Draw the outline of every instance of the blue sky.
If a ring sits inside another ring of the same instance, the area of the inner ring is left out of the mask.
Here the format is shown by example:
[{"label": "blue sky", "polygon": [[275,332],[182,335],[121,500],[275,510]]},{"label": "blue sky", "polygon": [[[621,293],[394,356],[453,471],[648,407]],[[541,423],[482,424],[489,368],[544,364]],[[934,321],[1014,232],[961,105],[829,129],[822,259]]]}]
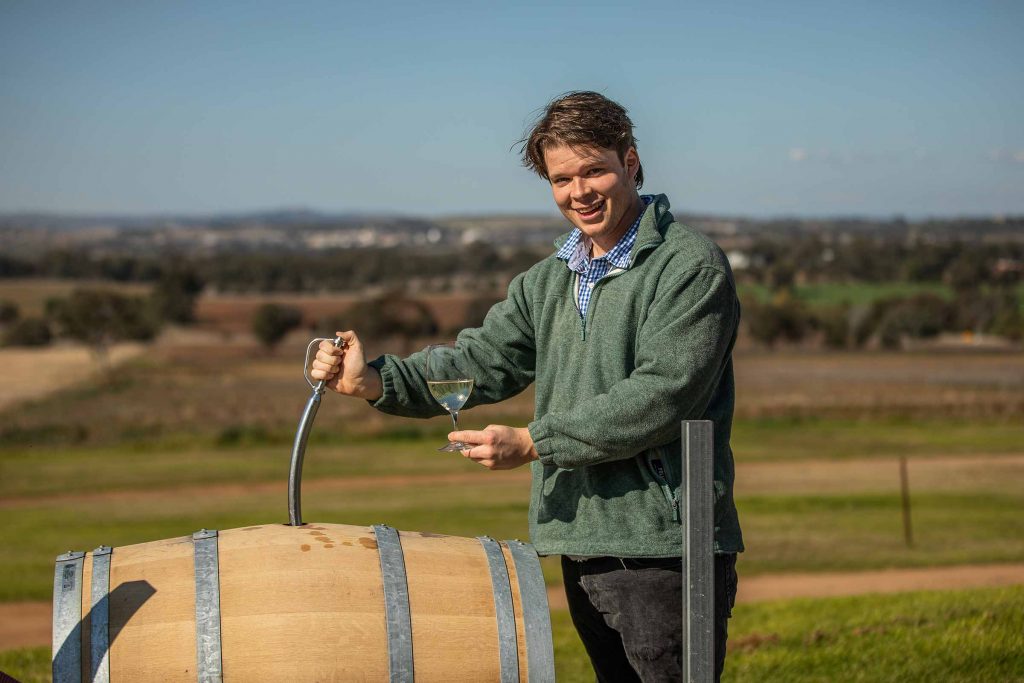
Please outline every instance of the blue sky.
[{"label": "blue sky", "polygon": [[569,89],[595,89],[626,105],[635,124],[649,192],[665,192],[678,210],[748,215],[928,215],[1024,213],[1024,2],[717,2],[414,2],[11,2],[0,3],[0,211],[34,210],[96,213],[211,212],[300,207],[331,211],[378,210],[427,215],[503,212],[554,212],[547,185],[521,167],[513,147],[543,103]]}]

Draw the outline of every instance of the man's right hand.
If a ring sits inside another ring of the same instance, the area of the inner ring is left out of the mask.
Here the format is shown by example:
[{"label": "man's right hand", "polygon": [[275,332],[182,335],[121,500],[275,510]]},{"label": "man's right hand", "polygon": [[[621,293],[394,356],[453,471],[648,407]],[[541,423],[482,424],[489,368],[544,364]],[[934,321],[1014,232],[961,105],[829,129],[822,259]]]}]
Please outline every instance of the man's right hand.
[{"label": "man's right hand", "polygon": [[326,387],[338,393],[357,397],[372,401],[380,398],[383,394],[382,380],[378,371],[367,365],[362,345],[354,331],[340,331],[335,333],[345,342],[340,348],[334,346],[332,341],[326,340],[321,342],[311,368],[310,376],[317,380],[326,380]]}]

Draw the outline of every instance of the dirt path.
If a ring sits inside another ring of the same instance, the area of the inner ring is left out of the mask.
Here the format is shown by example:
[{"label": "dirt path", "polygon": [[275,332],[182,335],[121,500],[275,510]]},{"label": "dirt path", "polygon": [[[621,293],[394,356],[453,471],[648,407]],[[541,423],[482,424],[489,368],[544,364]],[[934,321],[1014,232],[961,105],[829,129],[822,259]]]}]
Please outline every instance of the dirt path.
[{"label": "dirt path", "polygon": [[[154,505],[162,499],[174,499],[202,497],[214,497],[225,498],[267,493],[284,492],[287,488],[287,481],[273,481],[232,484],[225,483],[153,489],[140,489],[90,492],[16,497],[0,500],[0,510],[73,503],[145,502],[149,505]],[[465,473],[392,475],[366,475],[350,477],[338,477],[303,480],[302,491],[343,491],[407,487],[414,484],[420,486],[460,484],[471,484],[477,487],[506,484],[513,481],[528,483],[530,479],[530,472],[524,469],[511,471],[488,473],[481,468],[480,472]]]},{"label": "dirt path", "polygon": [[[738,603],[746,603],[803,597],[827,597],[876,593],[891,593],[916,590],[943,590],[1003,586],[1024,584],[1024,564],[970,565],[841,573],[812,573],[765,575],[740,579]],[[17,648],[47,646],[51,641],[52,608],[50,602],[18,602],[0,605],[0,651]],[[567,608],[562,587],[555,586],[547,589],[550,608],[557,610]]]}]

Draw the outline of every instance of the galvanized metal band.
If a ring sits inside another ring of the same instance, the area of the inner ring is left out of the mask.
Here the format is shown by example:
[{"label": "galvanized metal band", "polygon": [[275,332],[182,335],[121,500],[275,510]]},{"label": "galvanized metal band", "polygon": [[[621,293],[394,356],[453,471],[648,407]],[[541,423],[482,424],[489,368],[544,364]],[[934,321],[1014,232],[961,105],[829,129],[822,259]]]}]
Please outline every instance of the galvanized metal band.
[{"label": "galvanized metal band", "polygon": [[55,682],[81,683],[82,662],[81,632],[82,610],[82,580],[85,552],[69,552],[56,558],[53,597],[52,652],[52,677]]},{"label": "galvanized metal band", "polygon": [[511,588],[509,575],[501,547],[493,538],[477,537],[485,551],[489,567],[496,614],[499,648],[500,676],[501,683],[519,683],[518,647]]},{"label": "galvanized metal band", "polygon": [[375,525],[373,529],[375,534],[380,558],[385,605],[388,640],[390,680],[393,683],[411,683],[414,679],[414,667],[411,616],[407,576],[402,548],[397,530],[385,525]]},{"label": "galvanized metal band", "polygon": [[90,645],[91,681],[95,683],[109,683],[109,582],[112,547],[100,546],[92,552],[92,575],[90,620],[91,624]]},{"label": "galvanized metal band", "polygon": [[218,531],[205,529],[193,534],[195,579],[196,643],[197,667],[197,678],[200,683],[220,683],[223,679],[218,547]]},{"label": "galvanized metal band", "polygon": [[527,680],[542,683],[555,680],[554,658],[551,623],[545,584],[541,570],[538,556],[532,545],[515,540],[505,542],[512,556],[518,581],[523,614],[527,653]]},{"label": "galvanized metal band", "polygon": [[683,514],[683,550],[685,573],[683,616],[684,679],[696,683],[708,683],[714,679],[714,570],[713,453],[713,424],[710,420],[682,422],[683,464],[683,488],[685,503]]}]

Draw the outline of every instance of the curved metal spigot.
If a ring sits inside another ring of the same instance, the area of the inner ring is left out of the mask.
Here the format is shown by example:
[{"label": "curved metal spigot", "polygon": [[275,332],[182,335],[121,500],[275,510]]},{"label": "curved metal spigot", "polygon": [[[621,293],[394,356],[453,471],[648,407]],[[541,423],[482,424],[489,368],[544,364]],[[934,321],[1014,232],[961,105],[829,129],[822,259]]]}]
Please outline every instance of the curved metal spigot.
[{"label": "curved metal spigot", "polygon": [[301,480],[304,455],[311,427],[318,410],[325,388],[326,380],[321,380],[315,383],[309,374],[310,355],[315,345],[322,341],[333,341],[334,347],[341,348],[345,343],[339,335],[333,339],[327,338],[314,338],[307,346],[304,364],[304,375],[313,392],[307,402],[299,423],[292,450],[289,477],[288,503],[289,511],[289,524],[293,526],[301,526]]}]

